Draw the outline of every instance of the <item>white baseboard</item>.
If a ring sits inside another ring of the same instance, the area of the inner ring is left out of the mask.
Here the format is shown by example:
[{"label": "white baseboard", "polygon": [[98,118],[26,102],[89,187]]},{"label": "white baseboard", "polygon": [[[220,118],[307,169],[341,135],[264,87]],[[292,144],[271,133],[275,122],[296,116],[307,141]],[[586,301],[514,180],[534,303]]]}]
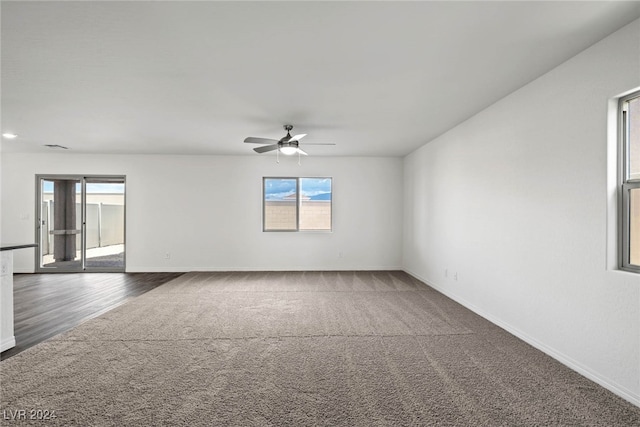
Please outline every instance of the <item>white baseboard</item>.
[{"label": "white baseboard", "polygon": [[[196,268],[174,267],[142,266],[126,266],[125,271],[128,273],[165,272],[176,273],[199,272],[246,272],[269,271],[403,271],[402,267],[396,266],[371,266],[323,268],[313,267],[300,267],[273,269],[259,269],[252,267],[200,267]],[[35,269],[22,269],[14,270],[14,273],[23,273],[34,274]]]},{"label": "white baseboard", "polygon": [[7,350],[11,348],[15,347],[16,343],[15,336],[11,336],[2,340],[0,343],[0,352]]},{"label": "white baseboard", "polygon": [[402,271],[402,267],[376,266],[352,267],[346,268],[342,267],[338,268],[299,267],[275,269],[246,268],[242,267],[195,267],[191,268],[171,267],[145,267],[135,266],[126,268],[126,272],[130,273],[157,272],[185,273],[190,272],[250,272],[273,271],[361,271]]},{"label": "white baseboard", "polygon": [[615,384],[606,378],[575,360],[559,351],[539,341],[533,337],[496,317],[491,314],[486,312],[457,295],[444,288],[437,285],[432,281],[421,276],[405,268],[403,271],[421,281],[441,293],[515,336],[558,361],[573,370],[640,408],[640,395],[617,384]]}]

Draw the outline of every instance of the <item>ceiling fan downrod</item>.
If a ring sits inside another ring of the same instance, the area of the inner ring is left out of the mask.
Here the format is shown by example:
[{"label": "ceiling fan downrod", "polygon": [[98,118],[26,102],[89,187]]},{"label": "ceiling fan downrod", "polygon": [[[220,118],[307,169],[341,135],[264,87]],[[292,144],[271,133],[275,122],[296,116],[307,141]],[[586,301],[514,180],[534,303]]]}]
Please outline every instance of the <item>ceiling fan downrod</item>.
[{"label": "ceiling fan downrod", "polygon": [[293,128],[293,126],[289,124],[286,124],[282,127],[287,131],[287,135],[280,140],[280,142],[285,142],[289,141],[292,137],[291,138],[290,132]]}]

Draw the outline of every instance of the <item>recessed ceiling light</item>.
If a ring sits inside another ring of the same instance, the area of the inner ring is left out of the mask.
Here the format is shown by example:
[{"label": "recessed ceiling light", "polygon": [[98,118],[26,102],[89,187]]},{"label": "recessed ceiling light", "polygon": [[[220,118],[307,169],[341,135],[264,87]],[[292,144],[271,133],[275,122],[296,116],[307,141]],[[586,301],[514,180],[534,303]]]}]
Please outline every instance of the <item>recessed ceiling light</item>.
[{"label": "recessed ceiling light", "polygon": [[13,139],[17,138],[18,135],[13,133],[3,133],[2,136],[7,139]]}]

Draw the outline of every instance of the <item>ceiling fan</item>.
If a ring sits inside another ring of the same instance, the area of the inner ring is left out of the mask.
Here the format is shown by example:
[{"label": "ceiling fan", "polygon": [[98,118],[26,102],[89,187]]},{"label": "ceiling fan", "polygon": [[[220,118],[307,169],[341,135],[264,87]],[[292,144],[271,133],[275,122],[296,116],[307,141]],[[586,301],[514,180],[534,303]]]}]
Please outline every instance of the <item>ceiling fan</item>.
[{"label": "ceiling fan", "polygon": [[[287,133],[284,137],[279,140],[256,137],[247,137],[244,141],[245,143],[268,144],[270,145],[253,148],[258,153],[263,153],[278,150],[278,153],[281,153],[285,155],[292,155],[294,154],[309,155],[299,147],[300,140],[308,134],[299,134],[291,136],[290,131],[294,128],[289,123],[283,126]],[[309,143],[308,145],[336,145],[332,143]]]}]

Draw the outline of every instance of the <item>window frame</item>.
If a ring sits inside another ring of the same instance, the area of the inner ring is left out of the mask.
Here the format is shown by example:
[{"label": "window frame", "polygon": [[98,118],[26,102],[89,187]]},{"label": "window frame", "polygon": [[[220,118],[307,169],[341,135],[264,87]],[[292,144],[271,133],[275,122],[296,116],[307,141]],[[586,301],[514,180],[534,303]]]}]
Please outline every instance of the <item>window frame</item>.
[{"label": "window frame", "polygon": [[[265,176],[262,180],[262,232],[271,232],[320,233],[333,233],[333,177],[329,176],[300,176],[296,177],[288,176]],[[301,179],[329,179],[331,183],[330,220],[330,229],[300,229],[300,222],[301,194]],[[296,229],[266,229],[266,180],[296,180]]]},{"label": "window frame", "polygon": [[619,249],[619,268],[622,270],[636,273],[640,273],[640,265],[631,264],[630,255],[631,234],[630,215],[631,205],[630,192],[635,189],[640,189],[640,179],[630,179],[630,154],[631,148],[629,142],[630,124],[627,113],[627,106],[629,101],[640,98],[640,89],[620,98],[618,106],[619,128],[618,134],[619,138],[618,144],[619,150],[619,208],[620,212],[619,241],[620,246]]}]

